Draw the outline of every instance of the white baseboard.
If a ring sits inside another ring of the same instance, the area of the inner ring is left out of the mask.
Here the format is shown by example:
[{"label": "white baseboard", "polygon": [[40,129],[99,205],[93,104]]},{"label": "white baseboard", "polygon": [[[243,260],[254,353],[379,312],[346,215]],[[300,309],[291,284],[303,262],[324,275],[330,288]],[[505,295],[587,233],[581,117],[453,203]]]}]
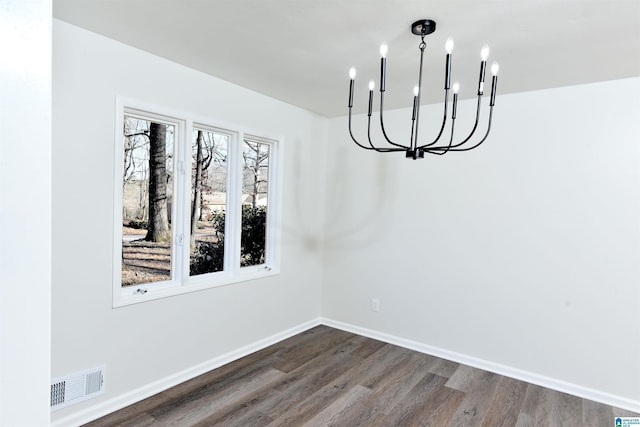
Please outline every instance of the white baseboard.
[{"label": "white baseboard", "polygon": [[263,339],[238,349],[219,356],[205,362],[169,376],[124,394],[102,402],[51,422],[51,427],[58,427],[79,426],[126,407],[186,381],[262,349],[321,324],[320,319],[314,319]]},{"label": "white baseboard", "polygon": [[325,318],[321,318],[320,323],[334,328],[343,330],[427,354],[512,378],[583,398],[635,412],[640,412],[640,401],[634,400],[545,376],[489,361],[458,353],[388,334]]}]

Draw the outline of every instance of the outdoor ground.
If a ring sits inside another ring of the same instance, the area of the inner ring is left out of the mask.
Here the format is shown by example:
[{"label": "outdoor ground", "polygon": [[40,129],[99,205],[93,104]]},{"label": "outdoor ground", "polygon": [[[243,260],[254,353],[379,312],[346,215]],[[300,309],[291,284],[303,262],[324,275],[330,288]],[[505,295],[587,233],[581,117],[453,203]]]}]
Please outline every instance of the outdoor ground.
[{"label": "outdoor ground", "polygon": [[[138,284],[162,281],[171,279],[171,243],[159,243],[144,241],[147,230],[123,226],[122,267],[122,286],[130,286]],[[196,241],[215,241],[216,239],[213,226],[205,222],[199,222],[196,234]]]}]

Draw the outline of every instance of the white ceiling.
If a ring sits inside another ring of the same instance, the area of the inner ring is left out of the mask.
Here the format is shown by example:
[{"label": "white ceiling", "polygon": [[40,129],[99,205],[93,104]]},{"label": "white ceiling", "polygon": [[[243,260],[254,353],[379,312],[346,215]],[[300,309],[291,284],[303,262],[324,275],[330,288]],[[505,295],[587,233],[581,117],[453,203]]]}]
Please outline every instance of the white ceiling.
[{"label": "white ceiling", "polygon": [[440,102],[443,95],[444,63],[444,42],[448,36],[454,37],[453,76],[461,85],[461,98],[475,97],[479,68],[479,51],[484,42],[491,46],[490,60],[500,62],[499,94],[533,90],[605,80],[640,76],[640,0],[496,0],[490,1],[430,0],[154,0],[53,0],[54,17],[228,81],[329,117],[345,115],[347,111],[349,69],[353,64],[358,70],[354,110],[366,111],[368,79],[379,79],[379,44],[385,40],[389,46],[385,108],[410,107],[412,100],[412,88],[417,82],[419,37],[410,34],[410,24],[418,19],[427,18],[437,21],[437,31],[428,37],[422,103]]}]

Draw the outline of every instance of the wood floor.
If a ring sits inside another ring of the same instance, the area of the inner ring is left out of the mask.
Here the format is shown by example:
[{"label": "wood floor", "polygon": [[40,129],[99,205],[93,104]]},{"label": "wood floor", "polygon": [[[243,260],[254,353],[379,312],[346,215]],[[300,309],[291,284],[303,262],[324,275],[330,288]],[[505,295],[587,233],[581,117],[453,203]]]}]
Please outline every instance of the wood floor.
[{"label": "wood floor", "polygon": [[554,391],[325,326],[319,326],[210,372],[93,422],[89,426],[350,426],[572,426],[608,427],[614,425],[614,416],[639,416],[634,413]]}]

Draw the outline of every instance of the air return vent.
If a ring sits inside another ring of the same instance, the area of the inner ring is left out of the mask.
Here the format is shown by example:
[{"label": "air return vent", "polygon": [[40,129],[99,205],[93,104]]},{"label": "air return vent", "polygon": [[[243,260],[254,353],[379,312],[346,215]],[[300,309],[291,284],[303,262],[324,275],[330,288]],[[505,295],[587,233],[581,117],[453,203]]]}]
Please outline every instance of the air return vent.
[{"label": "air return vent", "polygon": [[105,367],[100,367],[53,380],[51,384],[51,388],[50,405],[53,411],[97,396],[104,392],[104,377]]}]

